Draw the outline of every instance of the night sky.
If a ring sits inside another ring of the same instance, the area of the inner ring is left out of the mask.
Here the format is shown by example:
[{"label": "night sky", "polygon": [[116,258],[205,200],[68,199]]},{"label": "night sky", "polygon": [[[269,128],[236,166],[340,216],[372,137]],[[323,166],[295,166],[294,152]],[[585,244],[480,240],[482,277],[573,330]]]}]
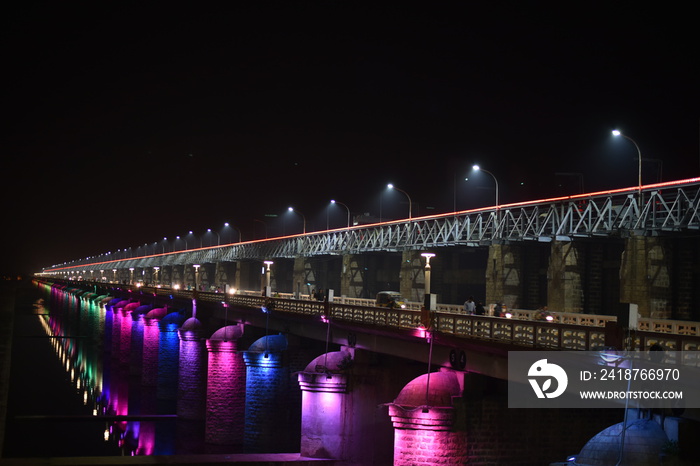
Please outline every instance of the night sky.
[{"label": "night sky", "polygon": [[347,212],[337,205],[328,210],[329,201],[334,198],[356,213],[392,218],[407,217],[406,195],[385,190],[389,181],[411,196],[415,216],[494,204],[494,181],[487,173],[469,174],[476,162],[498,178],[501,204],[595,190],[637,185],[637,153],[632,142],[610,136],[615,127],[636,141],[642,151],[644,183],[700,176],[697,17],[691,4],[623,2],[391,2],[253,2],[197,3],[186,5],[116,2],[21,2],[5,11],[2,18],[4,135],[2,166],[2,226],[0,274],[30,273],[69,260],[156,242],[194,231],[197,243],[217,242],[207,228],[219,231],[222,242],[238,239],[238,232],[220,229],[229,221],[246,240],[301,231],[301,215],[285,212],[292,205],[306,218],[307,230],[344,226]]}]

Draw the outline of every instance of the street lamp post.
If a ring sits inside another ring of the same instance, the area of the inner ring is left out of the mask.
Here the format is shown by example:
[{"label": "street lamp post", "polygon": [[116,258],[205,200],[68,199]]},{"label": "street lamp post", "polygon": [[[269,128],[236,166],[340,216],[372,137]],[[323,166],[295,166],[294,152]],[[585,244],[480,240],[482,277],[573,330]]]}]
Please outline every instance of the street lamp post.
[{"label": "street lamp post", "polygon": [[349,207],[345,204],[341,202],[334,200],[330,200],[331,204],[337,204],[341,205],[345,207],[347,211],[347,228],[349,228],[350,224],[350,216],[351,216]]},{"label": "street lamp post", "polygon": [[435,257],[435,253],[421,253],[421,256],[426,259],[425,269],[425,294],[430,296],[431,292],[431,273],[430,258]]},{"label": "street lamp post", "polygon": [[271,265],[275,262],[271,261],[267,260],[268,261],[264,261],[265,267],[265,285],[264,296],[269,297],[271,296]]},{"label": "street lamp post", "polygon": [[635,147],[637,151],[638,157],[638,188],[641,200],[642,180],[642,160],[641,151],[639,147],[635,141],[631,138],[617,130],[613,130],[612,135],[616,137],[621,136],[626,139],[630,141]]},{"label": "street lamp post", "polygon": [[425,252],[420,255],[426,259],[425,268],[425,290],[424,309],[422,312],[426,313],[423,319],[427,322],[426,331],[426,335],[429,335],[429,345],[428,366],[426,384],[426,390],[425,394],[426,400],[423,412],[428,412],[430,405],[430,400],[429,396],[430,390],[430,380],[432,361],[432,356],[434,335],[434,331],[432,323],[432,313],[435,309],[435,301],[431,292],[430,279],[431,281],[431,272],[430,259],[435,257],[435,253]]},{"label": "street lamp post", "polygon": [[[224,227],[229,227],[234,230],[238,232],[239,241],[238,241],[239,243],[243,241],[242,240],[241,230],[231,226],[227,221],[224,225]],[[233,241],[234,240],[230,241],[233,242]]]},{"label": "street lamp post", "polygon": [[221,245],[220,244],[220,236],[218,232],[214,231],[213,230],[209,228],[208,230],[207,228],[207,232],[212,233],[212,232],[217,235],[217,246]]},{"label": "street lamp post", "polygon": [[409,218],[408,216],[409,222],[412,218],[412,202],[410,197],[408,193],[405,191],[401,189],[394,186],[393,184],[389,183],[387,186],[388,189],[395,189],[400,192],[404,194],[407,198],[409,203]]},{"label": "street lamp post", "polygon": [[195,269],[194,284],[195,294],[198,290],[199,286],[199,272],[200,264],[193,264],[193,268]]},{"label": "street lamp post", "polygon": [[304,215],[300,212],[291,207],[292,206],[288,207],[288,211],[297,213],[298,214],[302,217],[303,221],[303,234],[306,234],[306,220]]},{"label": "street lamp post", "polygon": [[199,272],[200,264],[193,264],[193,268],[195,269],[194,282],[194,290],[192,294],[192,317],[195,318],[197,317],[197,303],[199,283]]},{"label": "street lamp post", "polygon": [[495,185],[495,205],[497,209],[499,205],[499,188],[498,181],[493,173],[480,167],[480,166],[476,164],[471,168],[475,171],[482,171],[488,174],[494,179]]}]

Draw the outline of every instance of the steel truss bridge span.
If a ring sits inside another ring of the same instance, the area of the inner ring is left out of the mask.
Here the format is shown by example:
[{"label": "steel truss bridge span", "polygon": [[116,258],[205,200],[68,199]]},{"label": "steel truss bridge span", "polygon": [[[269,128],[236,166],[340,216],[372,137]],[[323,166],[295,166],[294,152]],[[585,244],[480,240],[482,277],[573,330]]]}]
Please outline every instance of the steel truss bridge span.
[{"label": "steel truss bridge span", "polygon": [[357,254],[374,251],[393,252],[451,246],[482,246],[500,242],[540,241],[549,242],[554,240],[569,241],[578,238],[642,235],[656,236],[678,232],[697,232],[700,228],[700,178],[681,180],[636,187],[517,203],[436,215],[260,240],[135,257],[129,257],[127,252],[114,253],[74,261],[58,266],[46,267],[43,272],[48,273],[77,269],[85,271],[154,267],[246,260],[260,260],[322,255]]}]

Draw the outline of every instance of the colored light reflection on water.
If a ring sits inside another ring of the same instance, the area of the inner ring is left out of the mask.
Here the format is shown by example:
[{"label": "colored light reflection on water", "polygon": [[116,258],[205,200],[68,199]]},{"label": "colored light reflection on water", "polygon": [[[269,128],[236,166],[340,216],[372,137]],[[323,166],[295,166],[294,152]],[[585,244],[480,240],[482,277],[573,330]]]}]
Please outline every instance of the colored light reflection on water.
[{"label": "colored light reflection on water", "polygon": [[200,453],[204,445],[189,440],[190,451],[175,451],[175,420],[171,418],[145,421],[119,420],[115,416],[130,416],[148,414],[175,415],[175,403],[147,403],[149,396],[140,379],[130,374],[129,365],[120,361],[120,354],[129,352],[128,345],[137,340],[126,334],[138,329],[138,325],[131,325],[131,317],[94,299],[95,295],[84,297],[74,295],[67,290],[38,285],[34,309],[30,313],[18,312],[15,318],[12,370],[5,444],[2,457],[105,456]]}]

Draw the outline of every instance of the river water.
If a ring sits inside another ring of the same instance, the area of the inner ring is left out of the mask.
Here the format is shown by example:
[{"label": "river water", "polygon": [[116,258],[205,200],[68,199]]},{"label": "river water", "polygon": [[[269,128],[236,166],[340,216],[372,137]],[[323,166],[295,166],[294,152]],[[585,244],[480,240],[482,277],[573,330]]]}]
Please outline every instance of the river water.
[{"label": "river water", "polygon": [[194,453],[217,453],[204,445],[203,424],[175,420],[175,402],[156,400],[155,394],[140,386],[140,378],[113,361],[106,350],[104,331],[104,312],[97,303],[82,301],[67,293],[34,286],[30,293],[31,300],[16,303],[5,439],[2,457],[9,458],[68,456],[99,456],[164,455]]}]

